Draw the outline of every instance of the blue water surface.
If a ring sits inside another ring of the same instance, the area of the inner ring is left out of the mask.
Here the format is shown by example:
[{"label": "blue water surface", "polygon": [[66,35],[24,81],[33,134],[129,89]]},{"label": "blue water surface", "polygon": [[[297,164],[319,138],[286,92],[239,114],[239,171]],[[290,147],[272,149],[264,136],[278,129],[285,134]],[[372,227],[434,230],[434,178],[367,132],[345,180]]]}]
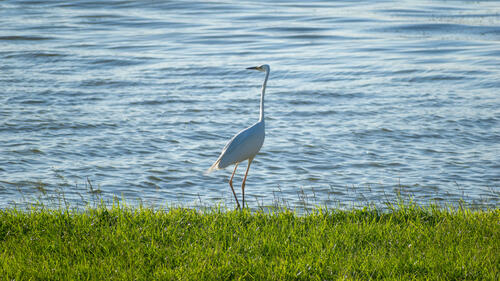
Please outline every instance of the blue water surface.
[{"label": "blue water surface", "polygon": [[[500,1],[228,1],[8,1],[0,1],[0,208],[35,201],[42,197],[63,198],[72,204],[84,204],[97,193],[107,199],[117,196],[131,201],[157,205],[179,204],[190,206],[221,204],[232,206],[233,200],[228,183],[232,168],[205,175],[205,171],[217,158],[223,146],[235,133],[257,121],[262,73],[249,71],[244,68],[266,63],[272,66],[266,97],[266,140],[250,171],[246,191],[249,206],[254,208],[279,202],[295,208],[306,202],[321,205],[347,207],[368,202],[382,204],[401,193],[423,203],[434,202],[455,203],[462,200],[468,204],[499,207],[500,188]],[[245,163],[239,169],[235,181],[238,187],[245,169]]]}]

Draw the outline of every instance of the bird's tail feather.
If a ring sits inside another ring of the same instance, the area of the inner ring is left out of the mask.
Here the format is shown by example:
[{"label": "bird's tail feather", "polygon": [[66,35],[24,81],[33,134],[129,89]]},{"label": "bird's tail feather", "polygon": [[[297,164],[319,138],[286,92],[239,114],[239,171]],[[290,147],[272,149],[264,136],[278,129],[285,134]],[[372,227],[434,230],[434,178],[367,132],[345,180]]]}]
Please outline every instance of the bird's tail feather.
[{"label": "bird's tail feather", "polygon": [[208,168],[205,174],[208,174],[215,170],[219,169],[218,164],[219,166],[220,160],[221,159],[217,160],[209,169]]}]

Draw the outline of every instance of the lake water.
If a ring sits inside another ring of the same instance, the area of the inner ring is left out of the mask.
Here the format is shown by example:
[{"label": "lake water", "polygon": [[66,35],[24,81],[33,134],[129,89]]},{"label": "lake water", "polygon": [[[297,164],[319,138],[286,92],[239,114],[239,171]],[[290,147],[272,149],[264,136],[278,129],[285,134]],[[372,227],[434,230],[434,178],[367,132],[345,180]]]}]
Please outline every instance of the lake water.
[{"label": "lake water", "polygon": [[[282,202],[294,208],[308,201],[321,205],[347,207],[366,202],[382,203],[400,193],[422,203],[433,202],[455,203],[463,199],[466,204],[499,207],[500,196],[500,1],[273,1],[98,1],[8,1],[0,1],[0,207],[64,195],[69,202],[77,205],[93,196],[88,182],[106,199],[115,196],[135,202],[157,205],[179,204],[190,206],[221,204],[232,206],[234,200],[227,182],[233,168],[204,175],[231,136],[258,120],[260,87],[265,75],[244,68],[266,63],[272,66],[266,96],[266,140],[249,173],[246,192],[250,208]],[[241,164],[234,182],[237,192],[246,166]]]}]

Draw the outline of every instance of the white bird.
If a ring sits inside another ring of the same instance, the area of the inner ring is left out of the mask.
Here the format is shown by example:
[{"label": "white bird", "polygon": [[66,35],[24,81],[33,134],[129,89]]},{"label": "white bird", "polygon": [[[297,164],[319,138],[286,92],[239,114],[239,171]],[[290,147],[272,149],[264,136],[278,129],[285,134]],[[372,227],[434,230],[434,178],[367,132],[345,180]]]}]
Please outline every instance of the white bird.
[{"label": "white bird", "polygon": [[244,196],[245,184],[250,166],[254,158],[264,143],[265,133],[264,108],[264,98],[266,86],[270,71],[270,66],[265,64],[257,67],[250,67],[246,69],[258,70],[258,71],[265,72],[265,78],[262,87],[260,103],[260,114],[259,121],[253,125],[241,131],[230,140],[223,149],[220,155],[213,165],[208,170],[208,172],[218,169],[222,169],[234,163],[235,165],[233,172],[229,181],[230,186],[237,203],[237,208],[241,208],[232,184],[233,178],[237,168],[240,163],[248,159],[248,165],[242,184],[242,201],[243,209],[245,206],[245,198]]}]

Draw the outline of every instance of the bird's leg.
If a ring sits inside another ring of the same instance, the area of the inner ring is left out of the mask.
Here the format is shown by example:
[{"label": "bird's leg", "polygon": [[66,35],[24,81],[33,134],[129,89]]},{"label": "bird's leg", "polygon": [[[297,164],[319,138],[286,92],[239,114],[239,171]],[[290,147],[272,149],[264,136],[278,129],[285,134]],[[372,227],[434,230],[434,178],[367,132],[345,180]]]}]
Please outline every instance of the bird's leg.
[{"label": "bird's leg", "polygon": [[244,194],[245,184],[247,177],[248,173],[251,163],[253,160],[253,158],[249,158],[248,161],[248,165],[242,184],[242,203],[243,209],[245,206],[244,202],[245,204]]},{"label": "bird's leg", "polygon": [[240,205],[232,184],[233,178],[235,174],[236,170],[238,166],[238,163],[236,163],[231,177],[229,181],[229,186],[230,184],[231,189],[236,200],[238,210],[240,207]]}]

